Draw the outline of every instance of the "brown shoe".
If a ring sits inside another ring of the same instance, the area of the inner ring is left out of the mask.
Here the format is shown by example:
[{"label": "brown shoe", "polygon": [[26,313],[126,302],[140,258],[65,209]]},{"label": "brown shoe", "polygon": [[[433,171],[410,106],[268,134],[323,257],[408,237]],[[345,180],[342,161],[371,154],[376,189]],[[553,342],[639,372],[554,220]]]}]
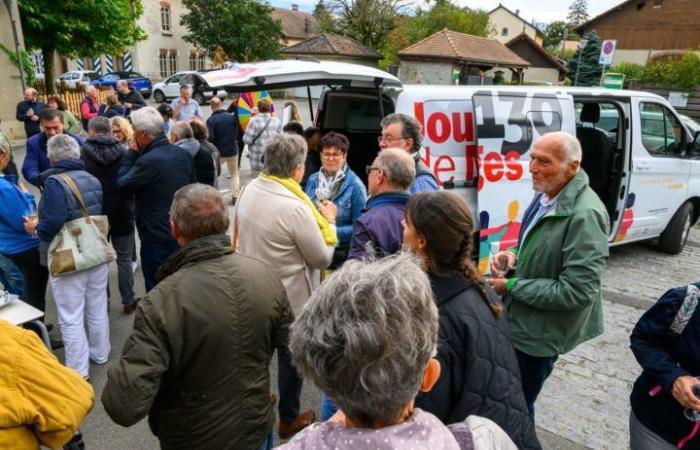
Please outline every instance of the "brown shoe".
[{"label": "brown shoe", "polygon": [[140,302],[140,297],[133,302],[133,303],[126,305],[125,304],[123,308],[123,312],[125,315],[129,315],[133,313],[137,307],[139,300]]},{"label": "brown shoe", "polygon": [[279,437],[284,440],[289,439],[315,421],[315,413],[309,410],[299,414],[295,420],[291,422],[284,422],[280,420],[278,431]]}]

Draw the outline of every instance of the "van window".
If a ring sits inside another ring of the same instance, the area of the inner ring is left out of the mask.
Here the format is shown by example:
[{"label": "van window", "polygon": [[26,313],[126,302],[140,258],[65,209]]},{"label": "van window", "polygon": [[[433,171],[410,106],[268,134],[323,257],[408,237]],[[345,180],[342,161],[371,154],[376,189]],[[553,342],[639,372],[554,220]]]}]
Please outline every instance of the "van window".
[{"label": "van window", "polygon": [[682,153],[684,138],[683,127],[675,116],[667,108],[660,104],[656,103],[640,102],[641,123],[642,143],[650,155],[660,157],[679,157]]}]

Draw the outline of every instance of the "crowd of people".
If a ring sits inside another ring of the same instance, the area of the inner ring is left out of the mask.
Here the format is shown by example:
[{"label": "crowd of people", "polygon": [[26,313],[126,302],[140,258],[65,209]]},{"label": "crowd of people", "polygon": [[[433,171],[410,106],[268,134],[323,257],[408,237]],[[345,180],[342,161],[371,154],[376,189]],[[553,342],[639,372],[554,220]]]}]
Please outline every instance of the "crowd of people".
[{"label": "crowd of people", "polygon": [[[234,104],[226,110],[220,98],[211,99],[212,116],[205,120],[187,85],[170,105],[150,108],[125,83],[101,106],[95,103],[96,90],[88,88],[81,110],[84,134],[58,97],[43,105],[29,89],[16,111],[27,129],[27,153],[20,173],[42,192],[39,204],[19,179],[8,143],[0,142],[0,283],[35,308],[45,311],[47,285],[51,287],[61,333],[66,358],[62,366],[33,334],[0,321],[0,376],[7,379],[16,401],[0,427],[0,445],[13,442],[60,447],[72,437],[94,402],[89,364],[106,364],[111,356],[108,304],[108,263],[116,259],[118,287],[124,314],[135,314],[133,329],[119,357],[110,365],[101,400],[111,420],[128,427],[146,417],[163,449],[218,448],[272,449],[277,408],[282,449],[358,448],[541,449],[535,426],[535,402],[559,356],[603,332],[602,273],[608,255],[609,217],[580,166],[582,155],[578,139],[565,132],[549,132],[534,141],[529,152],[534,198],[524,214],[517,246],[493,255],[487,279],[473,263],[475,218],[463,198],[439,188],[439,179],[421,162],[422,130],[416,118],[395,112],[382,119],[376,158],[364,169],[368,184],[347,164],[352,144],[343,133],[303,127],[297,110],[290,105],[292,120],[283,125],[269,100],[262,99],[244,132]],[[700,283],[669,291],[638,323],[631,337],[632,351],[644,369],[631,394],[630,428],[632,449],[700,448],[700,381],[700,314],[694,311],[700,297]],[[77,260],[60,250],[70,224],[97,222],[104,215],[109,226],[103,235],[86,233],[80,245],[103,250],[96,261]],[[320,422],[313,410],[301,411],[301,391],[305,378],[322,390]],[[134,272],[139,259],[147,293],[139,299],[134,290]],[[252,180],[240,183],[240,157],[247,146]],[[228,200],[217,189],[223,163],[231,181]],[[270,362],[276,352],[278,367],[277,392],[270,392]]]}]

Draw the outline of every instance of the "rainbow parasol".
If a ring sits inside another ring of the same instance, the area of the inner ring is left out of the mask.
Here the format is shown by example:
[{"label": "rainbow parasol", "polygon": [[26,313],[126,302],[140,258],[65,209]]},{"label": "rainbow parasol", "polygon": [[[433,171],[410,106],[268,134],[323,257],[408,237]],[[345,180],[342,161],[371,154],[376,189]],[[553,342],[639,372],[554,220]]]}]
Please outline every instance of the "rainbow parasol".
[{"label": "rainbow parasol", "polygon": [[269,94],[266,90],[256,92],[247,92],[241,93],[238,103],[238,111],[239,121],[243,130],[247,130],[248,123],[253,116],[253,108],[255,108],[259,99],[267,98],[271,101]]}]

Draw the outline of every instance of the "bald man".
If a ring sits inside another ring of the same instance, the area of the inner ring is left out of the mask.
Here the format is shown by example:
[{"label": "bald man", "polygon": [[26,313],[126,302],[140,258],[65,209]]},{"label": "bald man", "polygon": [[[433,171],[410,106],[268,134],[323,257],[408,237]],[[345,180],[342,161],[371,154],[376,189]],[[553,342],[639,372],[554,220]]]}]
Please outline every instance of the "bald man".
[{"label": "bald man", "polygon": [[85,96],[82,101],[80,106],[81,122],[85,131],[88,131],[88,122],[93,118],[98,116],[99,108],[99,98],[97,88],[91,85],[86,87],[85,92]]},{"label": "bald man", "polygon": [[17,104],[16,111],[16,119],[21,122],[23,122],[27,139],[41,132],[39,120],[39,115],[43,109],[47,108],[46,104],[38,100],[37,90],[29,88],[24,91],[24,99]]},{"label": "bald man", "polygon": [[236,115],[224,111],[221,99],[215,96],[211,100],[210,104],[212,111],[212,115],[207,119],[208,139],[220,152],[222,164],[226,164],[231,182],[231,202],[235,203],[238,195],[239,187],[239,166],[238,162],[239,154],[239,150],[237,142],[238,132],[238,125]]}]

